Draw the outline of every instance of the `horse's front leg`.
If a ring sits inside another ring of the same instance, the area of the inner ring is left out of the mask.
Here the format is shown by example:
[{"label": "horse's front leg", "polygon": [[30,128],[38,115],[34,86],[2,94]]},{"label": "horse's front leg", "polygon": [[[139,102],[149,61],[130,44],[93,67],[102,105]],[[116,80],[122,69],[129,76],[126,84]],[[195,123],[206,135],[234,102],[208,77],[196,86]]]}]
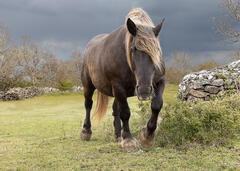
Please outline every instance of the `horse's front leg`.
[{"label": "horse's front leg", "polygon": [[137,149],[138,145],[137,140],[132,137],[129,127],[130,111],[130,109],[127,102],[127,99],[125,91],[120,87],[122,86],[116,86],[114,89],[114,91],[115,101],[119,110],[120,118],[122,122],[122,135],[121,133],[122,139],[122,143],[121,141],[122,147],[123,147],[128,151],[132,151]]},{"label": "horse's front leg", "polygon": [[154,141],[155,131],[157,127],[157,122],[159,113],[161,110],[163,103],[163,101],[162,96],[165,84],[165,82],[164,80],[158,83],[156,88],[155,89],[156,96],[152,99],[151,105],[151,109],[152,113],[151,117],[148,122],[146,127],[143,128],[139,134],[139,138],[140,144],[144,147],[148,147],[152,146]]}]

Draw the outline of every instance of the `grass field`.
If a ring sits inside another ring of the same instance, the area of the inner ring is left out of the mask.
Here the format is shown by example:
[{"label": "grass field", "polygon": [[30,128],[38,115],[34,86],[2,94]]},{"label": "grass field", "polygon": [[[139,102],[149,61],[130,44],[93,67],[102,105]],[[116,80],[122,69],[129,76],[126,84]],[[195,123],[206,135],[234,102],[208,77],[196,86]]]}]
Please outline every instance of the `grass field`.
[{"label": "grass field", "polygon": [[[137,152],[131,153],[126,152],[119,144],[114,141],[111,111],[111,105],[109,105],[109,109],[107,114],[99,126],[94,126],[92,138],[90,142],[84,142],[80,140],[79,134],[81,130],[85,112],[83,104],[83,96],[80,94],[67,94],[63,95],[48,95],[20,101],[8,102],[0,102],[0,170],[159,170],[163,169],[172,170],[205,170],[210,169],[214,170],[219,169],[240,169],[240,148],[202,146],[197,144],[186,145],[185,147],[161,147],[155,144],[152,148]],[[139,125],[135,125],[136,121],[141,118],[137,115],[138,107],[138,102],[136,98],[130,98],[129,101],[132,113],[130,127],[135,138],[140,130]],[[167,86],[164,95],[164,103],[173,103],[176,99],[177,86]],[[234,142],[237,147],[240,147],[240,142]]]}]

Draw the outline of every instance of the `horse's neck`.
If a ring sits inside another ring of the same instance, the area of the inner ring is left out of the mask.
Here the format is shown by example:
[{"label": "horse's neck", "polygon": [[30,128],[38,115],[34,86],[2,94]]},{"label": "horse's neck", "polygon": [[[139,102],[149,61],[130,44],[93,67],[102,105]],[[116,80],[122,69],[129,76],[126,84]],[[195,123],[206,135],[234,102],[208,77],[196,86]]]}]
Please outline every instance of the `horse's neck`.
[{"label": "horse's neck", "polygon": [[[126,43],[125,45],[126,41],[125,42],[126,38],[126,34],[127,32],[124,26],[121,26],[121,27],[109,34],[109,41],[110,39],[109,43],[112,48],[111,48],[114,52],[116,49],[118,53],[117,54],[113,53],[114,54],[118,56],[120,58],[125,58],[126,60],[126,52],[127,54],[126,47]],[[111,56],[115,58],[117,57],[115,56]]]}]

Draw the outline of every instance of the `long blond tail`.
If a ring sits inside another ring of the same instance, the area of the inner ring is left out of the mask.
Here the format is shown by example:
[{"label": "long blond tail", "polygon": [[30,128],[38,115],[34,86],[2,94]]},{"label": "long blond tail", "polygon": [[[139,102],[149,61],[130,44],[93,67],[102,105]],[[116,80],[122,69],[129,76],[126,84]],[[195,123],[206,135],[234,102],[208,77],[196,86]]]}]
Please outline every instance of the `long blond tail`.
[{"label": "long blond tail", "polygon": [[94,122],[95,120],[97,125],[98,124],[104,116],[106,113],[108,105],[109,99],[109,97],[103,94],[98,91],[97,92],[97,101],[95,110],[92,116],[93,116]]}]

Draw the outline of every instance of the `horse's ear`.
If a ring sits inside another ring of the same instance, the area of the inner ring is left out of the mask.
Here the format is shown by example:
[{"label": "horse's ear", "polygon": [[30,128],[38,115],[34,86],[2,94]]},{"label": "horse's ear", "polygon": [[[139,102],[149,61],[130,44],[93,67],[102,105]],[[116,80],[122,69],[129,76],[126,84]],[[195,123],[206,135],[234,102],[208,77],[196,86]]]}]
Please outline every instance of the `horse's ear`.
[{"label": "horse's ear", "polygon": [[157,25],[154,29],[153,27],[153,31],[156,37],[158,36],[160,31],[161,31],[162,26],[165,20],[165,18],[164,18],[159,25]]},{"label": "horse's ear", "polygon": [[129,32],[134,36],[136,36],[137,32],[137,28],[134,22],[129,18],[128,17],[127,23],[127,27]]}]

